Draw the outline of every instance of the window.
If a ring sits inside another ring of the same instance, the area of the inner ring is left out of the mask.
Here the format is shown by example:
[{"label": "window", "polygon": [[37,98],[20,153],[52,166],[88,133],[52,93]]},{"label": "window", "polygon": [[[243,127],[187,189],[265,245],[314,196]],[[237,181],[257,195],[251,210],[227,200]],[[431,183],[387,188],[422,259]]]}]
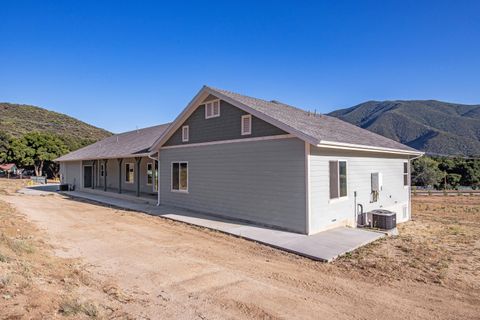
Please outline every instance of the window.
[{"label": "window", "polygon": [[183,192],[188,192],[188,163],[186,162],[172,162],[172,170],[171,189],[172,191]]},{"label": "window", "polygon": [[403,182],[404,186],[408,186],[409,184],[408,166],[408,162],[404,162],[403,165]]},{"label": "window", "polygon": [[151,163],[147,163],[147,185],[152,185],[153,181],[153,176],[154,178],[153,171],[153,164]]},{"label": "window", "polygon": [[189,140],[189,126],[187,125],[188,126],[183,126],[182,129],[182,142],[188,142]]},{"label": "window", "polygon": [[104,177],[105,172],[104,167],[104,163],[101,163],[100,166],[100,177]]},{"label": "window", "polygon": [[205,118],[207,119],[217,117],[221,116],[220,115],[220,100],[213,100],[215,101],[206,102],[205,105]]},{"label": "window", "polygon": [[252,120],[251,115],[245,115],[241,117],[241,135],[250,135],[251,133],[252,126],[251,125]]},{"label": "window", "polygon": [[126,163],[125,166],[125,182],[128,183],[133,183],[134,181],[134,164],[132,163]]},{"label": "window", "polygon": [[345,197],[347,196],[347,174],[346,161],[329,161],[330,197],[330,199]]}]

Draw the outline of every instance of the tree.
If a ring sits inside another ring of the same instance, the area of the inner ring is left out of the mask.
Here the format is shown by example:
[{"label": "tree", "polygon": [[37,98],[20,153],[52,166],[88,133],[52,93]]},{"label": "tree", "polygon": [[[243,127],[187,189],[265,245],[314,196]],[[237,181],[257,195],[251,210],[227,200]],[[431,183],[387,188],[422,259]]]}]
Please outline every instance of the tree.
[{"label": "tree", "polygon": [[0,163],[3,163],[8,161],[8,156],[10,148],[10,136],[4,132],[0,132]]},{"label": "tree", "polygon": [[31,132],[18,139],[13,139],[13,140],[10,146],[13,159],[19,164],[25,166],[33,165],[35,170],[35,175],[40,176],[42,175],[45,162],[49,162],[62,155],[68,152],[68,149],[62,141],[57,137],[53,135],[45,133]]},{"label": "tree", "polygon": [[444,173],[440,170],[438,166],[438,162],[433,159],[425,156],[420,158],[413,161],[412,169],[412,181],[413,185],[422,186],[437,186],[438,184],[444,176]]}]

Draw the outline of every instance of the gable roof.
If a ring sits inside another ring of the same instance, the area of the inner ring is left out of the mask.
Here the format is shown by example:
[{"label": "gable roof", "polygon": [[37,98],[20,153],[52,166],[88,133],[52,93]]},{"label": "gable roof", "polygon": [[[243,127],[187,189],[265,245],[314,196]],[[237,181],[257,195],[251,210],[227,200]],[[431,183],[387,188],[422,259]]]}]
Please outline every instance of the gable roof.
[{"label": "gable roof", "polygon": [[58,158],[54,161],[68,161],[89,160],[102,159],[123,158],[145,156],[150,154],[148,150],[152,145],[164,132],[170,124],[169,123],[150,127],[113,135],[107,138]]},{"label": "gable roof", "polygon": [[270,123],[299,138],[313,145],[318,146],[347,149],[371,150],[421,155],[423,153],[399,142],[387,138],[336,118],[325,115],[315,114],[274,100],[270,101],[251,97],[225,90],[204,86],[189,104],[155,143],[150,150],[155,149],[162,145],[209,94],[213,95],[265,121]]}]

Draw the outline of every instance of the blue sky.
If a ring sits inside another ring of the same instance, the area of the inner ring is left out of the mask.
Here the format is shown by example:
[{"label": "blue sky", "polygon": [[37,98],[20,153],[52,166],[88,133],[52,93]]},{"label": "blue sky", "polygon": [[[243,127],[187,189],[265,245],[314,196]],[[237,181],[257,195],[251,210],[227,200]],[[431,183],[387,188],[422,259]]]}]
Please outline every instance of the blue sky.
[{"label": "blue sky", "polygon": [[183,1],[31,1],[0,1],[0,101],[31,104],[67,114],[114,132],[119,132],[171,121],[177,115],[204,84],[267,99],[276,99],[300,107],[325,113],[340,108],[349,107],[368,100],[405,99],[434,99],[463,103],[480,104],[480,1],[237,1],[233,2]]}]

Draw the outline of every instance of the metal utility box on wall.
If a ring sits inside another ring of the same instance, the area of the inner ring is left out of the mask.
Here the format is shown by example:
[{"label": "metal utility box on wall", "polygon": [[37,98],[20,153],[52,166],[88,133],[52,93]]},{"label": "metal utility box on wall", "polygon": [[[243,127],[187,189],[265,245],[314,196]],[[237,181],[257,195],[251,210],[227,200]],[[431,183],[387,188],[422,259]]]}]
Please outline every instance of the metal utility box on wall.
[{"label": "metal utility box on wall", "polygon": [[371,202],[377,202],[380,192],[382,189],[382,174],[379,172],[373,172],[375,173],[371,173]]},{"label": "metal utility box on wall", "polygon": [[382,178],[382,174],[379,172],[374,172],[376,173],[371,173],[371,190],[376,192],[380,192],[382,189],[382,182],[383,184]]}]

